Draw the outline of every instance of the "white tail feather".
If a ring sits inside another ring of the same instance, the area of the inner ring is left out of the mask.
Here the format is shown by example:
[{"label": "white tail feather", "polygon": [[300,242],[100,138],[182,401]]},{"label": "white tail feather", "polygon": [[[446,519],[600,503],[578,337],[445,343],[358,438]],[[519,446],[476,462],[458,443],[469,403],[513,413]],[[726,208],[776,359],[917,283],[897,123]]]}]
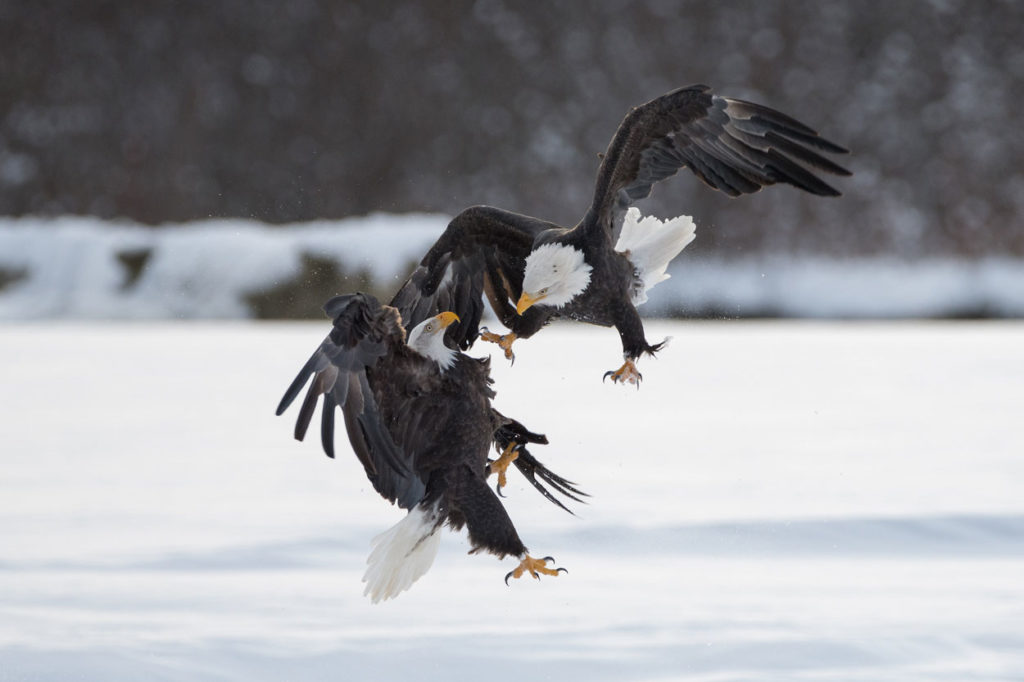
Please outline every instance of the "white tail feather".
[{"label": "white tail feather", "polygon": [[408,588],[429,570],[438,552],[440,538],[437,505],[430,508],[415,507],[399,522],[373,539],[371,543],[373,548],[367,561],[368,567],[362,579],[367,585],[364,592],[374,603],[395,597]]},{"label": "white tail feather", "polygon": [[642,285],[633,290],[633,304],[638,305],[647,300],[646,292],[662,281],[671,277],[666,272],[669,262],[695,238],[696,227],[691,217],[683,216],[663,221],[653,216],[642,216],[636,207],[630,207],[624,216],[622,229],[614,250],[621,253],[628,253],[628,258],[636,270]]}]

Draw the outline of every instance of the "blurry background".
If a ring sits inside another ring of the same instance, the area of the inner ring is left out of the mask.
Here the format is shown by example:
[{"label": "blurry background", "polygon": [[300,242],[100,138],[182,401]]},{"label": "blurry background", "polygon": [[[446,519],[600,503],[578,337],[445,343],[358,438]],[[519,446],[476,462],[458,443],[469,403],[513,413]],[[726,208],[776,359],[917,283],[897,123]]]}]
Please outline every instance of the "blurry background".
[{"label": "blurry background", "polygon": [[[1007,316],[1024,314],[1024,136],[1019,119],[1024,97],[1024,4],[1013,2],[875,2],[815,1],[515,3],[492,0],[437,2],[330,2],[326,0],[224,0],[208,3],[7,1],[0,5],[0,216],[0,289],[0,317],[77,316],[316,316],[322,298],[355,285],[387,293],[457,211],[484,202],[571,225],[587,208],[600,153],[628,108],[681,85],[704,81],[720,93],[763,103],[793,115],[853,152],[841,160],[855,175],[835,182],[845,196],[824,201],[782,186],[737,201],[708,190],[687,172],[660,184],[641,210],[667,217],[686,212],[698,221],[698,239],[676,263],[672,285],[651,302],[653,313],[690,315]],[[381,220],[294,225],[378,214],[428,214],[376,250],[398,242],[409,252],[382,277],[373,253]],[[366,247],[357,260],[348,252],[355,243]],[[295,297],[313,287],[309,302]]]}]

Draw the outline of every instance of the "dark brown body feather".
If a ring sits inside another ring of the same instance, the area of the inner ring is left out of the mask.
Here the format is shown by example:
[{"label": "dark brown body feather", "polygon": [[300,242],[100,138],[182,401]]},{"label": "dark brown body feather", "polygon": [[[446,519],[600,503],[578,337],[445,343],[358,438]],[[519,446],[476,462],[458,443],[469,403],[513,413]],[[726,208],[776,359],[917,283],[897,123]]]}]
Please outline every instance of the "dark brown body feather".
[{"label": "dark brown body feather", "polygon": [[[494,394],[489,376],[489,359],[478,360],[459,354],[450,368],[442,373],[437,363],[408,348],[398,312],[364,293],[333,298],[325,307],[334,318],[334,328],[288,388],[276,412],[281,415],[310,382],[296,422],[295,437],[302,440],[322,397],[321,434],[324,450],[332,458],[335,406],[340,408],[352,447],[378,494],[406,509],[438,506],[440,523],[447,522],[453,529],[467,528],[473,548],[499,554],[523,555],[526,550],[497,496],[486,483],[488,456],[492,443],[518,437],[520,444],[547,440],[497,412],[490,404]],[[520,468],[545,496],[559,504],[536,480],[536,475],[570,498],[579,493],[570,483],[548,471],[526,451]]]}]

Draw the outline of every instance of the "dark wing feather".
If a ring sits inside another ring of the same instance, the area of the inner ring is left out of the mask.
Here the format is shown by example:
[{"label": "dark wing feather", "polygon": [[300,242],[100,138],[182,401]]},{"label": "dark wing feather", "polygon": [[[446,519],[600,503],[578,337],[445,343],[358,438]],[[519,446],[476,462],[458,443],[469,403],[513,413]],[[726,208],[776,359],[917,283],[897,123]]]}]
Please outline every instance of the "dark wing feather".
[{"label": "dark wing feather", "polygon": [[599,170],[594,199],[588,214],[588,223],[612,231],[617,230],[623,213],[635,201],[649,196],[654,184],[686,167],[707,184],[732,196],[755,192],[774,183],[786,183],[816,195],[836,196],[841,193],[817,177],[815,171],[845,176],[851,173],[820,154],[846,154],[846,149],[821,137],[811,128],[782,113],[758,104],[714,95],[707,86],[695,85],[673,91],[633,109],[625,118],[611,141]]},{"label": "dark wing feather", "polygon": [[556,474],[548,469],[524,447],[520,448],[518,457],[513,462],[516,467],[533,486],[548,500],[569,513],[575,514],[559,500],[538,481],[538,477],[549,484],[555,491],[564,496],[577,502],[586,503],[580,496],[590,496],[575,487],[575,483]]},{"label": "dark wing feather", "polygon": [[[546,482],[557,492],[577,502],[586,502],[578,496],[590,496],[575,487],[574,483],[550,471],[526,449],[526,444],[548,444],[546,435],[529,431],[523,424],[502,414],[492,407],[492,421],[497,425],[494,434],[494,444],[497,452],[502,452],[511,444],[516,443],[517,458],[513,462],[517,468],[537,490],[541,494],[555,505],[572,514],[570,510],[545,487],[538,478]],[[491,470],[488,465],[487,475]]]},{"label": "dark wing feather", "polygon": [[[325,454],[334,457],[334,439],[335,407],[340,407],[352,447],[377,491],[383,496],[405,508],[413,507],[424,495],[425,483],[414,469],[414,454],[394,442],[382,416],[378,398],[371,386],[368,375],[377,364],[390,365],[394,356],[408,354],[404,341],[405,335],[396,310],[381,304],[373,297],[362,293],[335,297],[324,308],[335,319],[332,331],[303,367],[284,395],[276,411],[281,415],[295,399],[306,384],[310,384],[297,418],[295,430],[296,439],[303,440],[322,395],[321,439]],[[421,366],[429,363],[421,357]]]},{"label": "dark wing feather", "polygon": [[465,349],[470,347],[479,333],[479,324],[484,308],[481,296],[485,295],[503,322],[516,318],[515,303],[522,292],[522,280],[525,261],[538,234],[559,226],[530,217],[486,206],[475,206],[463,211],[452,220],[445,231],[391,301],[391,305],[398,309],[407,328],[412,328],[427,318],[446,311],[454,312],[461,320],[449,327],[446,338],[450,347]]}]

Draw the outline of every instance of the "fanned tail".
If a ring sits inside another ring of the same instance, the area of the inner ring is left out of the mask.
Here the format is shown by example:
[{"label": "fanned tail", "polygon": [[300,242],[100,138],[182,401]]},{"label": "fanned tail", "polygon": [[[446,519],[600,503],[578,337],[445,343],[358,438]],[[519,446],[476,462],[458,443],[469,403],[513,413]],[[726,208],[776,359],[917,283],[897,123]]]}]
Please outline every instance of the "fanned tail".
[{"label": "fanned tail", "polygon": [[691,216],[681,216],[664,221],[652,216],[642,216],[637,207],[630,207],[624,216],[622,229],[614,250],[627,254],[636,271],[639,280],[631,293],[634,306],[647,301],[647,291],[671,276],[666,273],[668,263],[695,239],[696,228]]},{"label": "fanned tail", "polygon": [[440,515],[436,503],[428,507],[416,506],[400,521],[392,527],[374,538],[371,543],[373,548],[367,561],[368,567],[362,579],[367,584],[364,593],[374,603],[396,597],[426,573],[432,565],[438,551],[440,540]]}]

